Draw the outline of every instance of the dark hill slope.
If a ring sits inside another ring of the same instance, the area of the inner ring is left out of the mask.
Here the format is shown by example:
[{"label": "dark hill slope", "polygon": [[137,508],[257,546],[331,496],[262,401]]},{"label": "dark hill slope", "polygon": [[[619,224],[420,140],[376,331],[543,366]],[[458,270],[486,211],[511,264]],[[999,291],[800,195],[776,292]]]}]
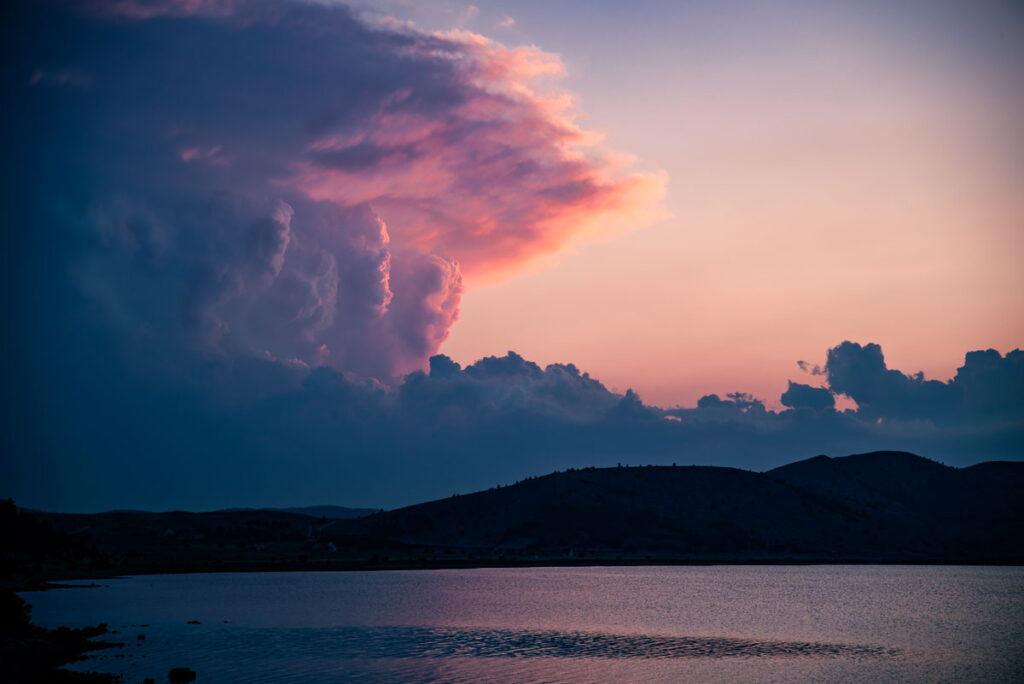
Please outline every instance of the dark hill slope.
[{"label": "dark hill slope", "polygon": [[933,500],[934,494],[943,493],[957,486],[959,470],[906,452],[881,451],[838,458],[820,456],[793,463],[768,471],[768,475],[822,495],[860,505],[883,501],[902,502],[911,506]]},{"label": "dark hill slope", "polygon": [[1024,563],[1024,463],[993,462],[957,469],[900,452],[879,452],[839,458],[817,457],[762,473],[715,467],[646,467],[573,470],[530,479],[513,485],[352,519],[332,519],[272,510],[150,513],[120,512],[89,515],[25,512],[9,501],[0,507],[0,584],[23,586],[45,579],[125,573],[225,570],[422,567],[531,561],[564,562],[569,554],[612,561],[706,561],[939,562]]},{"label": "dark hill slope", "polygon": [[648,555],[684,558],[812,558],[822,560],[1002,561],[1024,558],[1021,534],[1021,464],[993,464],[958,470],[903,452],[878,452],[839,459],[815,458],[762,474],[718,467],[654,467],[575,470],[532,479],[511,486],[422,504],[343,523],[346,532],[413,545],[514,554],[548,555],[572,551],[589,555]]},{"label": "dark hill slope", "polygon": [[39,529],[49,531],[49,536],[39,536],[33,546],[10,543],[12,524],[0,524],[0,584],[22,584],[41,579],[100,576],[114,572],[168,572],[266,565],[298,559],[313,553],[319,518],[277,511],[222,511],[201,513],[181,512],[154,513],[125,511],[94,514],[68,514],[18,511],[18,519],[0,515],[0,521],[28,519]]},{"label": "dark hill slope", "polygon": [[987,462],[961,469],[964,481],[962,494],[976,510],[968,510],[967,517],[975,516],[980,519],[986,519],[1015,526],[1018,531],[1024,530],[1024,463],[1016,462]]},{"label": "dark hill slope", "polygon": [[352,508],[330,505],[312,505],[312,506],[277,508],[233,508],[221,509],[212,513],[261,512],[280,512],[303,515],[316,518],[337,519],[351,519],[371,514],[381,509],[363,508]]},{"label": "dark hill slope", "polygon": [[422,504],[354,521],[349,528],[365,535],[424,545],[546,553],[566,552],[644,554],[654,551],[673,554],[720,554],[724,553],[787,554],[824,550],[837,554],[841,549],[831,530],[846,528],[856,513],[806,495],[793,487],[755,473],[728,468],[704,467],[636,467],[577,470],[530,479],[513,486]]},{"label": "dark hill slope", "polygon": [[312,517],[332,519],[347,519],[356,518],[371,514],[379,509],[361,508],[352,508],[329,505],[313,505],[315,506],[295,507],[284,508],[279,510],[289,513],[295,513]]},{"label": "dark hill slope", "polygon": [[790,483],[806,492],[829,499],[843,506],[860,511],[866,520],[886,532],[886,536],[909,547],[927,547],[939,553],[944,545],[956,549],[978,548],[991,550],[1021,548],[1024,525],[1024,463],[997,462],[985,463],[963,469],[956,469],[904,452],[875,452],[839,458],[817,457],[768,471],[767,475]]}]

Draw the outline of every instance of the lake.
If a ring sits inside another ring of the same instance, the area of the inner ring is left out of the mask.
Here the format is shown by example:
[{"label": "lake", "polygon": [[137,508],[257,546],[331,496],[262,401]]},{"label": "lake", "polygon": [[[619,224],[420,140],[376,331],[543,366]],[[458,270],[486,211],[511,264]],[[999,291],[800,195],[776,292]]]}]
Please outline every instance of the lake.
[{"label": "lake", "polygon": [[102,586],[22,593],[32,605],[34,622],[48,627],[108,624],[124,647],[102,651],[73,668],[121,673],[129,683],[151,677],[162,683],[170,667],[187,666],[199,673],[198,682],[434,682],[867,681],[1024,681],[1024,568],[925,566],[651,566],[347,572],[196,574],[143,576],[97,581]]}]

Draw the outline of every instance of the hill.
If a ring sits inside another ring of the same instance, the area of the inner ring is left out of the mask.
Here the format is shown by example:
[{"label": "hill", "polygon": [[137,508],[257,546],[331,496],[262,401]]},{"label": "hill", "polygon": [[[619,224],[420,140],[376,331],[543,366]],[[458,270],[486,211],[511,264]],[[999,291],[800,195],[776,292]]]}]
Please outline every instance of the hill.
[{"label": "hill", "polygon": [[273,509],[155,513],[123,511],[91,515],[25,512],[7,503],[0,515],[2,581],[13,586],[46,579],[126,573],[231,570],[466,566],[497,563],[635,562],[819,562],[1024,563],[1024,462],[989,462],[958,470],[908,453],[876,452],[839,458],[816,457],[761,473],[711,466],[588,468],[550,474],[502,487],[355,518],[330,517],[318,507],[304,510],[315,515]]},{"label": "hill", "polygon": [[373,515],[347,524],[347,532],[413,545],[514,554],[609,556],[780,560],[785,558],[842,561],[1000,562],[1024,559],[1024,463],[987,463],[959,470],[904,452],[877,452],[840,458],[817,457],[762,473],[715,467],[641,467],[574,470],[526,480],[515,485]]},{"label": "hill", "polygon": [[352,508],[329,505],[314,505],[316,506],[294,507],[279,509],[285,512],[296,513],[313,517],[317,517],[331,519],[349,519],[361,517],[374,513],[378,509],[362,508]]},{"label": "hill", "polygon": [[349,519],[356,518],[371,514],[380,510],[369,508],[353,508],[331,505],[314,505],[312,506],[276,508],[269,507],[265,508],[227,508],[216,512],[232,512],[279,511],[289,513],[295,513],[316,518],[339,519]]}]

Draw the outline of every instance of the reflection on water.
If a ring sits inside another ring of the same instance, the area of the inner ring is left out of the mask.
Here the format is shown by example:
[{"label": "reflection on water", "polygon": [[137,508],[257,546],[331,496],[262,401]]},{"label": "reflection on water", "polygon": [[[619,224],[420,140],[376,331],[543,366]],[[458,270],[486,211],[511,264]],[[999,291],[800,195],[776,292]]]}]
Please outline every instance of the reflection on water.
[{"label": "reflection on water", "polygon": [[104,581],[102,588],[76,588],[24,594],[38,623],[48,626],[108,623],[125,646],[101,652],[74,667],[124,674],[127,682],[162,681],[170,667],[188,666],[199,673],[199,682],[417,682],[846,681],[1024,681],[1024,568],[874,566],[724,567],[541,568],[353,573],[273,573],[149,576]]},{"label": "reflection on water", "polygon": [[[750,640],[718,637],[707,638],[573,632],[466,628],[379,627],[293,630],[288,650],[295,655],[310,656],[329,653],[332,657],[387,658],[439,658],[462,657],[491,658],[513,657],[552,658],[645,658],[806,657],[875,657],[900,655],[899,649],[847,644]],[[282,635],[276,631],[268,633],[247,633],[241,639],[251,648],[280,648]]]}]

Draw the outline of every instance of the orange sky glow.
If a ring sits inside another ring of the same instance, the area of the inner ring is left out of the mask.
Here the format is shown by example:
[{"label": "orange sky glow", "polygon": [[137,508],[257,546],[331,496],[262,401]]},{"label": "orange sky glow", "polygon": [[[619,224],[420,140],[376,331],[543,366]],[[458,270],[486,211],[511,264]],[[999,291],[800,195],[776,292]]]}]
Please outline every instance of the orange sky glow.
[{"label": "orange sky glow", "polygon": [[[817,384],[795,366],[798,359],[821,364],[827,349],[845,339],[881,344],[891,368],[950,379],[967,350],[993,347],[1005,353],[1024,342],[1024,200],[1024,131],[1013,114],[1024,110],[1020,47],[1008,32],[989,34],[1005,7],[993,5],[976,12],[945,4],[914,26],[869,10],[836,9],[807,14],[796,24],[777,19],[753,31],[749,16],[704,18],[734,40],[693,45],[685,36],[635,47],[628,64],[577,39],[542,47],[560,51],[568,75],[557,84],[578,94],[585,127],[599,130],[611,148],[636,155],[641,171],[665,174],[666,195],[643,206],[642,215],[611,212],[601,240],[583,233],[561,250],[496,279],[469,272],[459,318],[441,351],[464,363],[512,349],[539,363],[572,362],[620,392],[631,386],[649,403],[691,405],[706,392],[749,391],[775,406],[788,378]],[[529,21],[517,19],[517,27],[528,33]],[[957,31],[939,30],[962,19]]]}]

